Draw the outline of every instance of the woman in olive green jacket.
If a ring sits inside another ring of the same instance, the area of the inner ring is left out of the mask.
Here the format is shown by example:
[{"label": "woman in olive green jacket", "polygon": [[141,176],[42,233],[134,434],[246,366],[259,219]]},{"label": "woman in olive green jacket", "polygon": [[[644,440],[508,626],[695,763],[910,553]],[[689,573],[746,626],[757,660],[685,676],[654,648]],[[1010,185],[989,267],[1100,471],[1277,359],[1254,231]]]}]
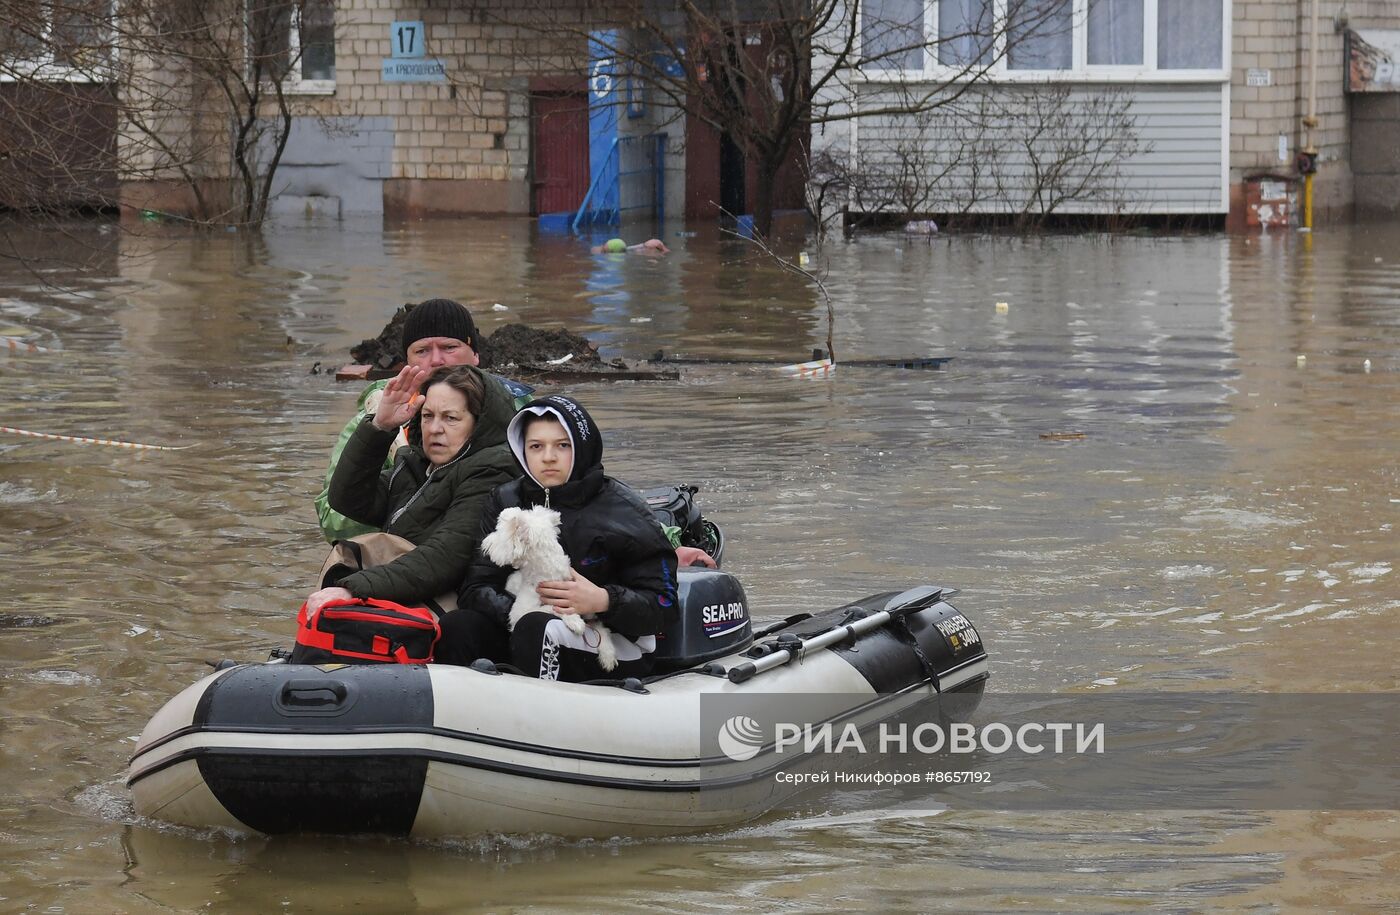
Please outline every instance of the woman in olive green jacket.
[{"label": "woman in olive green jacket", "polygon": [[[351,598],[376,598],[406,605],[421,604],[459,587],[479,546],[481,511],[491,490],[521,473],[506,440],[505,429],[514,414],[513,402],[502,386],[484,381],[481,371],[471,366],[444,366],[429,375],[424,369],[408,366],[387,387],[376,411],[353,431],[335,471],[329,489],[331,507],[348,517],[407,539],[415,548],[391,562],[363,569],[341,579],[336,587],[323,588],[308,598],[308,611],[315,614],[327,601]],[[409,446],[400,449],[390,470],[381,469],[402,423],[408,423]]]}]

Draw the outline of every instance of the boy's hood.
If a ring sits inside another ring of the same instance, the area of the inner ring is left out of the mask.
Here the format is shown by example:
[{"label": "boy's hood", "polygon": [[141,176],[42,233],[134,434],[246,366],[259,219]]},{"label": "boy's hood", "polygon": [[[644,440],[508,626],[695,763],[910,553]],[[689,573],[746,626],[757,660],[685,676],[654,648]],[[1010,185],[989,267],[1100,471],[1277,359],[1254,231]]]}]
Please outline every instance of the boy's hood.
[{"label": "boy's hood", "polygon": [[524,428],[527,420],[534,416],[551,416],[561,423],[570,437],[574,460],[569,482],[580,480],[594,467],[600,467],[603,448],[601,433],[586,410],[577,401],[562,395],[549,395],[537,399],[519,410],[510,422],[505,436],[519,464],[535,483],[540,484],[530,473],[524,450]]}]

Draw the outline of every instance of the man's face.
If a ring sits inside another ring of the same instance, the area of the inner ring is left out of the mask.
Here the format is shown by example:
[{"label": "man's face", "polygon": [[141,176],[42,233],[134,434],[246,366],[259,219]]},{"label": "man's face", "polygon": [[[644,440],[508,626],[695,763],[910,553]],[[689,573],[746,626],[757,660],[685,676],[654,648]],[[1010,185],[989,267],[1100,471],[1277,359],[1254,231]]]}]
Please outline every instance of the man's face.
[{"label": "man's face", "polygon": [[408,364],[429,371],[445,366],[467,365],[474,366],[479,365],[479,356],[470,345],[456,338],[440,337],[427,337],[416,341],[409,347],[406,355]]}]

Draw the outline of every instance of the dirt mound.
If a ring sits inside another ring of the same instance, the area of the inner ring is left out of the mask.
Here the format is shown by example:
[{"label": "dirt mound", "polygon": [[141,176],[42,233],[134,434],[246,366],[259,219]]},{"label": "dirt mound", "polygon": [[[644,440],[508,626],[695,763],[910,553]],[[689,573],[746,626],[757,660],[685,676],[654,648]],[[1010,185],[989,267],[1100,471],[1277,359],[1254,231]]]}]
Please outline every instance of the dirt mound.
[{"label": "dirt mound", "polygon": [[[509,366],[545,366],[566,356],[570,357],[562,364],[570,367],[597,368],[602,366],[602,361],[593,345],[584,337],[561,330],[536,329],[524,324],[510,324],[502,327],[481,341],[477,347],[481,368],[499,368]],[[370,338],[351,348],[350,353],[356,364],[372,366],[378,373],[395,369],[405,361],[405,354],[401,345],[404,321],[415,305],[409,302],[397,310],[390,321],[375,338]]]},{"label": "dirt mound", "polygon": [[[603,363],[595,347],[584,337],[567,331],[538,329],[522,324],[512,324],[501,327],[484,341],[484,350],[481,354],[483,366],[498,369],[510,366],[541,366],[553,363],[575,368],[584,367],[600,367]],[[564,363],[557,362],[567,357]]]},{"label": "dirt mound", "polygon": [[350,352],[355,364],[372,366],[380,370],[387,370],[405,362],[405,354],[402,345],[403,325],[409,312],[415,305],[409,302],[397,310],[390,321],[383,329],[376,338],[367,339],[351,348]]}]

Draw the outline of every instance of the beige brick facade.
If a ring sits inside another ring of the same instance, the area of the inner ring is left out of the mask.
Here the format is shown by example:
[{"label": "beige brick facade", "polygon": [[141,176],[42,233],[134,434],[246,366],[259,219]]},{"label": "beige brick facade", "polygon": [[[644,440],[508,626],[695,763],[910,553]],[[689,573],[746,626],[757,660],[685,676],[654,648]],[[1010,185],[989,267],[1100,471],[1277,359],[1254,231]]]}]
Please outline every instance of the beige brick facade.
[{"label": "beige brick facade", "polygon": [[[582,75],[586,65],[582,4],[564,0],[513,4],[480,0],[455,3],[449,8],[407,8],[392,0],[348,0],[336,10],[336,95],[319,103],[321,113],[333,116],[388,116],[393,122],[392,172],[384,195],[389,215],[420,215],[438,212],[529,212],[530,127],[527,101],[532,77]],[[449,82],[441,84],[382,83],[381,60],[390,56],[390,24],[399,20],[422,20],[426,29],[426,55],[445,62]]]},{"label": "beige brick facade", "polygon": [[[450,7],[416,7],[393,0],[337,0],[335,14],[335,75],[333,91],[321,89],[294,95],[293,114],[308,121],[352,124],[363,118],[388,118],[393,139],[390,170],[384,177],[385,213],[404,215],[470,212],[528,213],[530,205],[530,142],[529,95],[533,79],[567,77],[580,84],[587,67],[584,12],[588,0],[543,0],[517,4],[498,0],[454,0]],[[387,83],[382,80],[381,61],[391,56],[390,24],[400,20],[423,21],[426,33],[425,56],[443,61],[448,77],[444,83]],[[172,135],[190,129],[187,119],[168,121]]]},{"label": "beige brick facade", "polygon": [[[1308,141],[1302,121],[1308,110],[1312,47],[1312,0],[1233,0],[1230,170],[1232,223],[1241,220],[1244,182],[1253,175],[1273,174],[1296,175],[1293,158]],[[1400,3],[1387,0],[1318,0],[1316,91],[1317,124],[1310,139],[1320,155],[1313,196],[1317,222],[1349,217],[1356,196],[1352,171],[1351,103],[1344,90],[1345,61],[1344,20],[1351,28],[1400,29]],[[1249,71],[1268,70],[1271,84],[1264,87],[1248,86]],[[1280,136],[1285,140],[1288,155],[1280,162]]]}]

